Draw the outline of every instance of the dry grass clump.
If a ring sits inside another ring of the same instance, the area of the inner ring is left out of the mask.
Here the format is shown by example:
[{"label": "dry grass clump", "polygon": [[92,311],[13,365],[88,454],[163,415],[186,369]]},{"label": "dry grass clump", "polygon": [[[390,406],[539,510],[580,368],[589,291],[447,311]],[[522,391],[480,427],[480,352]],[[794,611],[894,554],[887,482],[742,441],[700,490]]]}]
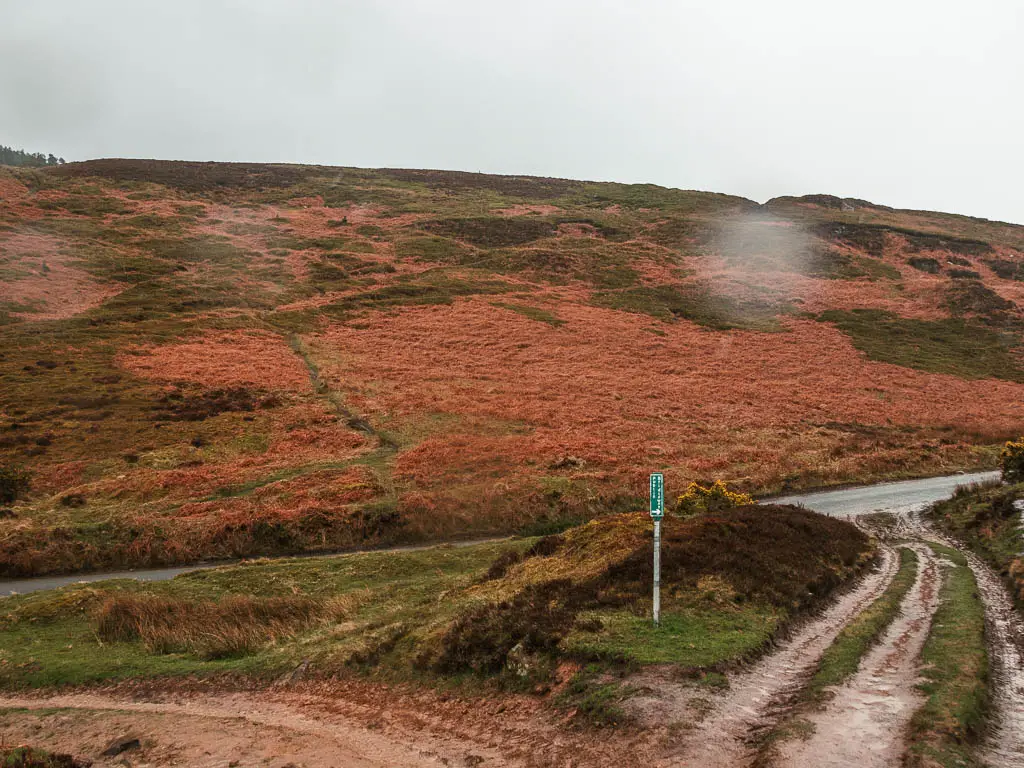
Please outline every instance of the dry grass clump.
[{"label": "dry grass clump", "polygon": [[104,641],[113,642],[141,641],[150,653],[170,653],[191,652],[208,659],[245,655],[274,642],[294,636],[319,624],[335,621],[350,615],[356,606],[351,596],[324,601],[302,596],[260,598],[242,595],[226,597],[219,601],[191,601],[151,595],[118,595],[105,601],[96,614],[97,635]]}]

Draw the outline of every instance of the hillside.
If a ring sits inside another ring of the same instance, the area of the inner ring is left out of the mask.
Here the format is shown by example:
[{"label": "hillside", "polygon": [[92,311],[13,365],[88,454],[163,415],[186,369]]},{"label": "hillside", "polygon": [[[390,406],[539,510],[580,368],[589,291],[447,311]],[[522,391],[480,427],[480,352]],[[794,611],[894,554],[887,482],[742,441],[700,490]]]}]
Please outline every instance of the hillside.
[{"label": "hillside", "polygon": [[645,491],[648,471],[663,470],[671,493],[693,479],[722,477],[752,493],[993,465],[996,446],[1023,428],[1024,227],[938,213],[907,211],[821,195],[773,200],[763,206],[741,198],[651,186],[430,171],[102,160],[38,169],[0,168],[0,467],[26,467],[31,485],[0,517],[0,573],[10,575],[350,547],[516,531],[538,533],[603,512],[632,510]]}]

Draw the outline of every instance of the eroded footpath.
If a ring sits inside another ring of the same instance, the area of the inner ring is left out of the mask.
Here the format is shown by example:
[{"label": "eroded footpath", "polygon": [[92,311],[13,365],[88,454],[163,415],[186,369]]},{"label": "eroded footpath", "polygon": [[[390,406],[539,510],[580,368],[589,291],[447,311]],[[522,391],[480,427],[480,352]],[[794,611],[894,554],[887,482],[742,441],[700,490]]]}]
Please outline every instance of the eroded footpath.
[{"label": "eroded footpath", "polygon": [[898,558],[889,546],[880,547],[880,563],[878,568],[864,576],[858,585],[844,594],[821,614],[802,626],[774,652],[743,673],[731,679],[729,689],[714,708],[666,759],[664,765],[692,766],[696,768],[732,768],[752,763],[756,756],[758,735],[773,726],[808,679],[823,654],[848,622],[882,594],[897,572]]},{"label": "eroded footpath", "polygon": [[922,544],[911,545],[920,562],[914,585],[904,599],[900,611],[878,642],[863,658],[855,675],[846,683],[831,690],[833,696],[824,710],[807,714],[804,719],[814,728],[810,738],[789,741],[782,745],[777,764],[797,768],[816,766],[857,766],[861,768],[881,768],[900,764],[906,749],[906,733],[910,718],[923,701],[923,694],[917,689],[920,652],[929,634],[932,618],[938,606],[941,577],[939,561],[930,548]]}]

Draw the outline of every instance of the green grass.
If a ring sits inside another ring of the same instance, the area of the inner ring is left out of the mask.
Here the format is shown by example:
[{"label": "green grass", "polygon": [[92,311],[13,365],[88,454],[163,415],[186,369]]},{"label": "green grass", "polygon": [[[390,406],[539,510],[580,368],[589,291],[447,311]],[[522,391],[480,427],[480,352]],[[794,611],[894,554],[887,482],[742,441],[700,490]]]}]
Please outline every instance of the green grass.
[{"label": "green grass", "polygon": [[410,259],[421,261],[448,263],[458,263],[462,257],[467,254],[467,247],[455,240],[445,237],[422,235],[424,236],[405,237],[398,239],[395,244],[396,254],[400,259]]},{"label": "green grass", "polygon": [[564,709],[570,710],[574,722],[597,728],[614,726],[628,722],[629,719],[622,706],[623,702],[636,693],[636,689],[617,680],[610,679],[605,669],[598,665],[589,665],[575,674],[566,687],[557,697],[557,704]]},{"label": "green grass", "polygon": [[[314,675],[327,676],[352,671],[394,679],[503,681],[514,686],[548,682],[559,660],[589,660],[609,670],[643,664],[672,664],[690,670],[711,671],[764,650],[783,623],[856,571],[868,540],[848,524],[781,508],[767,511],[733,510],[722,519],[678,521],[666,529],[665,611],[657,629],[644,614],[649,608],[647,522],[638,514],[612,516],[544,540],[524,539],[412,551],[358,553],[331,557],[261,560],[190,573],[165,582],[105,581],[4,599],[0,616],[0,688],[11,689],[162,676],[237,674],[263,679],[276,677],[308,659]],[[784,552],[797,559],[768,581],[750,552]],[[598,689],[585,696],[595,717],[606,711],[613,692]],[[273,638],[253,634],[254,617],[274,621]],[[826,530],[835,534],[828,544],[819,543]]]},{"label": "green grass", "polygon": [[997,571],[1005,575],[1021,550],[1022,536],[1019,514],[1013,505],[1015,501],[1024,497],[1024,483],[1004,487],[996,484],[983,485],[961,489],[950,499],[935,504],[927,513],[936,525],[966,544],[986,561]]},{"label": "green grass", "polygon": [[727,297],[715,295],[706,286],[688,285],[683,286],[661,285],[652,287],[644,286],[595,293],[592,300],[595,305],[628,312],[648,315],[665,321],[684,319],[717,330],[726,330],[735,328],[765,330],[778,330],[776,315],[785,309],[774,309],[766,305],[742,305]]},{"label": "green grass", "polygon": [[[24,745],[13,747],[6,747],[0,743],[0,768],[70,768],[90,764],[89,762],[77,760],[70,755],[59,753],[54,753]],[[41,710],[32,710],[37,713]],[[52,712],[57,710],[48,710]]]},{"label": "green grass", "polygon": [[839,685],[856,672],[862,658],[899,613],[901,603],[913,584],[917,574],[918,562],[916,553],[908,548],[901,548],[899,569],[894,579],[879,598],[846,625],[824,654],[804,694],[804,698],[813,702],[823,702],[826,687]]},{"label": "green grass", "polygon": [[[74,684],[143,677],[241,673],[258,677],[274,677],[309,657],[321,671],[344,669],[353,653],[363,650],[381,628],[430,624],[449,617],[467,598],[459,593],[477,579],[500,553],[525,549],[532,541],[518,540],[463,547],[441,547],[415,552],[353,554],[332,558],[311,558],[259,561],[183,575],[167,582],[141,583],[128,580],[100,582],[4,599],[0,630],[0,686],[6,689]],[[106,597],[126,592],[198,601],[218,599],[226,595],[280,596],[301,595],[319,598],[359,594],[358,609],[349,623],[304,633],[292,642],[269,647],[244,657],[207,660],[194,653],[148,653],[140,642],[104,642],[99,639],[91,616]],[[398,652],[390,664],[408,675],[408,660]]]},{"label": "green grass", "polygon": [[649,616],[640,616],[625,610],[589,612],[581,616],[584,621],[597,619],[603,628],[598,632],[573,631],[563,642],[563,647],[568,653],[586,658],[594,657],[640,664],[675,664],[685,668],[713,667],[726,661],[749,657],[764,648],[785,617],[779,610],[766,605],[746,604],[742,606],[700,607],[667,607],[662,613],[660,624],[656,628]]},{"label": "green grass", "polygon": [[325,307],[323,311],[328,314],[343,316],[356,311],[371,309],[383,310],[405,306],[432,305],[450,305],[456,297],[483,294],[496,294],[514,291],[516,287],[506,282],[468,274],[453,275],[442,271],[421,274],[412,280],[403,281],[347,296]]},{"label": "green grass", "polygon": [[951,561],[955,566],[947,570],[940,596],[940,605],[933,619],[931,632],[921,653],[923,681],[920,687],[927,699],[912,719],[910,735],[910,766],[941,765],[945,768],[981,766],[971,747],[983,730],[987,702],[988,660],[985,639],[984,610],[974,577],[963,555],[956,551],[939,545],[930,545],[935,552]]},{"label": "green grass", "polygon": [[874,360],[930,372],[949,374],[968,379],[995,378],[1024,383],[1024,372],[1015,354],[1018,343],[1016,337],[1002,335],[996,331],[957,319],[936,320],[932,321],[905,318],[879,310],[830,310],[819,315],[819,320],[832,323],[849,336],[854,346]]}]

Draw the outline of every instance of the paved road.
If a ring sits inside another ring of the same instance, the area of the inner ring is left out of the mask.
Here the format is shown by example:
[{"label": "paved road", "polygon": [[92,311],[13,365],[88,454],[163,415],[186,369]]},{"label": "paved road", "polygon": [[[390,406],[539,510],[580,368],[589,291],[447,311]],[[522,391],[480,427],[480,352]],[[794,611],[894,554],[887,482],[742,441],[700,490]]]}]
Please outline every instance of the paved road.
[{"label": "paved road", "polygon": [[[821,513],[836,516],[848,516],[886,510],[900,507],[921,506],[949,497],[957,486],[998,478],[999,472],[984,472],[889,483],[774,498],[765,502],[799,504]],[[231,563],[229,562],[157,569],[42,577],[14,580],[0,580],[0,597],[56,588],[70,584],[121,578],[129,578],[146,581],[171,579],[180,574]],[[454,546],[464,546],[498,539],[457,542]],[[428,547],[398,547],[388,551],[409,551]]]},{"label": "paved road", "polygon": [[[178,575],[195,571],[238,564],[241,560],[232,560],[164,568],[35,577],[12,580],[0,579],[0,598],[13,595],[58,588],[66,585],[116,579],[134,579],[142,581],[158,581],[172,579]],[[510,537],[491,537],[487,538],[450,542],[442,542],[423,545],[410,545],[366,550],[362,552],[406,552],[419,551],[439,546],[463,547],[507,540]],[[311,553],[275,559],[284,560],[312,557],[336,557],[358,553],[351,551],[337,553]]]},{"label": "paved road", "polygon": [[767,499],[764,503],[798,504],[823,514],[843,517],[925,505],[950,497],[957,487],[1000,478],[999,472],[992,471],[895,482]]}]

